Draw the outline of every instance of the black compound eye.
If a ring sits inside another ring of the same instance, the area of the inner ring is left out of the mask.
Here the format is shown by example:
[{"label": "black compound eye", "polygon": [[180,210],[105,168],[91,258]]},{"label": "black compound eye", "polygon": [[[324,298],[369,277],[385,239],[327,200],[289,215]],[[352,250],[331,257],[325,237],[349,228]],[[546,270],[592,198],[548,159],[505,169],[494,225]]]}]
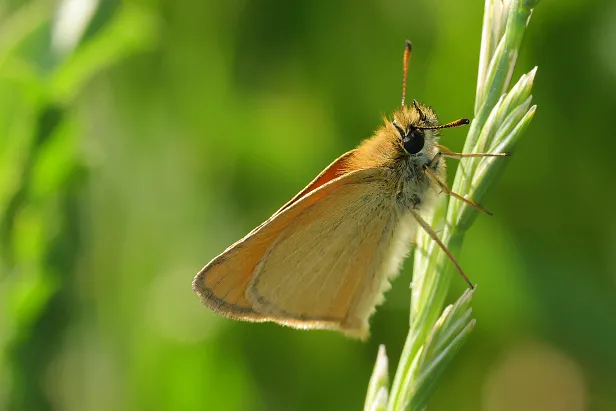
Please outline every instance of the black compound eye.
[{"label": "black compound eye", "polygon": [[411,129],[403,138],[403,144],[404,148],[409,154],[413,155],[419,153],[423,149],[424,145],[424,132],[419,129]]}]

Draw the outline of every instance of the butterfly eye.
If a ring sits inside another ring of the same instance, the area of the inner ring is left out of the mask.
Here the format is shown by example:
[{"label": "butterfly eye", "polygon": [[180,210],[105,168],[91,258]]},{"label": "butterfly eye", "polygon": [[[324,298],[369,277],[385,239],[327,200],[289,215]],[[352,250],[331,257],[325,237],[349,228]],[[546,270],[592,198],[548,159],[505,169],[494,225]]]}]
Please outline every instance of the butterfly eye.
[{"label": "butterfly eye", "polygon": [[403,144],[404,148],[409,154],[413,155],[419,153],[423,149],[424,145],[424,132],[420,129],[411,129],[408,134],[403,137]]}]

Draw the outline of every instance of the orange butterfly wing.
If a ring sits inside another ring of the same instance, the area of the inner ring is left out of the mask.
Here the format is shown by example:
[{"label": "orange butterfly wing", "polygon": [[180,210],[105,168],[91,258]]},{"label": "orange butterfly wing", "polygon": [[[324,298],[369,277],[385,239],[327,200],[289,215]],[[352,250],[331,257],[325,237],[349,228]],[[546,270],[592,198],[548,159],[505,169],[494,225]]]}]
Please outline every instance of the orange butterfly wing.
[{"label": "orange butterfly wing", "polygon": [[[268,321],[261,314],[254,311],[252,303],[245,297],[245,292],[256,266],[271,243],[287,225],[302,210],[296,210],[292,213],[287,214],[274,225],[269,225],[277,216],[308,194],[348,172],[347,163],[356,150],[352,150],[344,154],[334,161],[301,191],[284,205],[267,220],[243,238],[232,245],[209,263],[198,273],[193,282],[193,289],[200,297],[203,303],[214,311],[229,318],[253,321]],[[309,206],[326,194],[322,194],[312,198],[303,204],[302,209]],[[229,260],[233,260],[233,268],[228,264]],[[250,246],[250,253],[244,251]]]}]

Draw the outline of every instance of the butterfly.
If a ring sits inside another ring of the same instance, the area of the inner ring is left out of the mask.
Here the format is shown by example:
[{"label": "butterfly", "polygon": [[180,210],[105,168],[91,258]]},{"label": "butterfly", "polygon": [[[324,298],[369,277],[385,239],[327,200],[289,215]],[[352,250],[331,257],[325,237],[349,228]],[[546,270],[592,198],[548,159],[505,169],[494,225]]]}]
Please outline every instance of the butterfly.
[{"label": "butterfly", "polygon": [[459,265],[423,217],[432,212],[438,195],[443,192],[485,213],[491,214],[472,201],[452,192],[445,183],[446,173],[444,158],[504,156],[508,153],[472,154],[454,153],[439,144],[440,130],[468,124],[469,120],[463,118],[440,126],[434,109],[415,100],[405,106],[407,70],[411,54],[411,43],[407,41],[403,59],[402,106],[367,140],[335,160],[301,191],[264,222],[212,260],[194,277],[193,288],[203,303],[215,312],[231,319],[259,322],[269,321],[300,329],[327,329],[340,331],[348,336],[364,339],[369,335],[369,319],[389,288],[391,279],[396,275],[419,227],[427,232],[447,254],[472,289],[472,284]]}]

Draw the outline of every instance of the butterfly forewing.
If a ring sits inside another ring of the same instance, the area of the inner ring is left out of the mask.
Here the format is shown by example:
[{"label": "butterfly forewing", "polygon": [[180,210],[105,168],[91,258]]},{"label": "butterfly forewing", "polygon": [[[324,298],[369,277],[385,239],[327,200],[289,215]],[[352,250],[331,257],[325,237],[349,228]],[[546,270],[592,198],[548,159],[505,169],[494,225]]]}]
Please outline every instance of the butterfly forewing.
[{"label": "butterfly forewing", "polygon": [[365,337],[368,331],[368,319],[385,288],[387,276],[396,271],[391,262],[400,219],[389,184],[391,180],[388,169],[367,169],[349,173],[321,186],[274,216],[203,269],[195,280],[195,289],[199,291],[205,303],[220,313],[230,317],[256,321],[272,321],[300,328],[322,328],[339,329],[352,336]]}]

